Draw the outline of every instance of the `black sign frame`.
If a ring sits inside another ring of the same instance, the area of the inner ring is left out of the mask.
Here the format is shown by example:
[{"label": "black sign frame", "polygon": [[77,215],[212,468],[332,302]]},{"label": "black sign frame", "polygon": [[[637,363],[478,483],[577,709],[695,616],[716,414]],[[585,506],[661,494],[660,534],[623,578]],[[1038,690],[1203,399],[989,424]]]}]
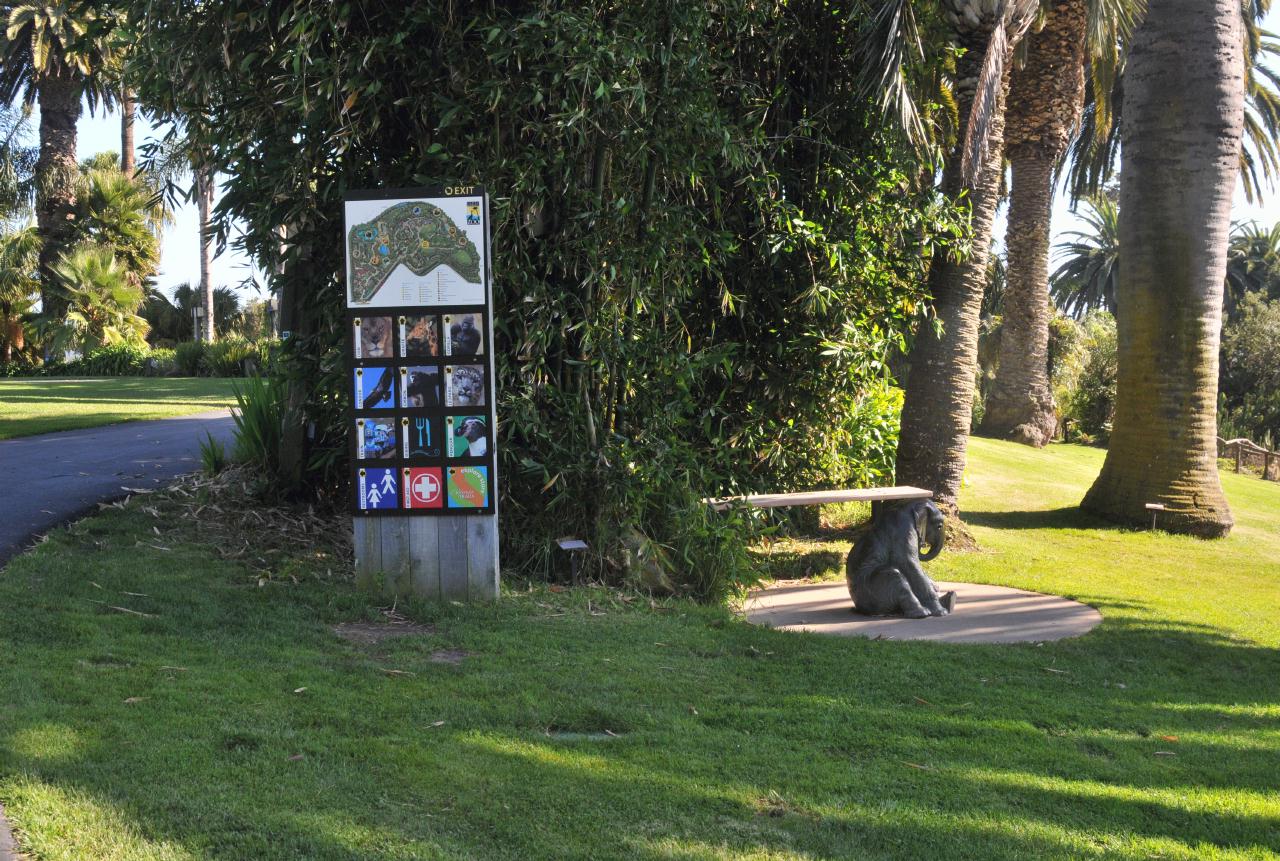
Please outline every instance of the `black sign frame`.
[{"label": "black sign frame", "polygon": [[[481,201],[484,259],[480,276],[484,287],[482,304],[398,305],[352,305],[349,221],[344,217],[345,339],[348,439],[351,484],[350,511],[354,516],[376,517],[496,515],[498,486],[496,447],[496,382],[494,378],[490,201],[483,185],[352,191],[344,196],[344,216],[347,203],[363,201],[425,201],[442,198],[465,198]],[[446,381],[447,369],[478,364],[483,370],[483,405],[448,405]],[[372,318],[391,318],[391,355],[357,358],[357,322]],[[450,337],[446,317],[482,314],[480,352],[446,355],[446,342]],[[471,467],[485,469],[485,505],[450,505],[450,471]],[[401,318],[435,317],[436,355],[406,355],[406,341],[401,338]],[[392,456],[373,458],[361,457],[359,422],[391,420],[395,446]],[[392,374],[392,405],[366,408],[357,400],[357,372],[382,374],[389,368]],[[437,403],[410,407],[402,386],[411,367],[436,369]],[[466,417],[483,417],[486,444],[484,454],[451,455],[452,431],[462,431],[456,420]],[[410,469],[438,470],[440,507],[408,507]],[[367,470],[395,470],[396,506],[368,508],[364,503],[369,484]],[[406,440],[411,431],[423,429],[416,421],[426,421],[427,437],[439,434],[439,455],[412,451]]]}]

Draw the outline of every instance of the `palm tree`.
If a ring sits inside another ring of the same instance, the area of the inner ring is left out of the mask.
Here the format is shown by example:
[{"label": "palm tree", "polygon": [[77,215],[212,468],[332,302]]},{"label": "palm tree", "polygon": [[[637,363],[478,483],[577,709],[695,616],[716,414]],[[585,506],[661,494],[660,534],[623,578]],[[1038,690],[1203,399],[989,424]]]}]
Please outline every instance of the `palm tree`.
[{"label": "palm tree", "polygon": [[1224,294],[1224,316],[1229,320],[1238,319],[1241,303],[1248,294],[1255,293],[1269,299],[1280,297],[1280,222],[1267,229],[1255,222],[1234,224],[1229,249]]},{"label": "palm tree", "polygon": [[955,77],[960,127],[966,131],[962,145],[948,155],[943,173],[942,192],[955,202],[966,196],[971,206],[972,250],[963,260],[938,256],[932,261],[929,280],[939,331],[928,320],[919,327],[911,351],[896,466],[897,481],[933,490],[935,500],[944,508],[954,511],[962,477],[972,414],[981,305],[986,278],[992,228],[1002,182],[1004,107],[1008,86],[1008,66],[1014,48],[1035,16],[1035,0],[945,0],[944,8],[958,43],[966,51],[957,59]]},{"label": "palm tree", "polygon": [[145,292],[142,285],[134,283],[126,267],[119,262],[109,247],[88,243],[73,247],[53,268],[56,288],[63,293],[66,308],[65,319],[61,321],[45,316],[45,322],[57,347],[63,350],[73,346],[85,352],[101,346],[122,343],[144,346],[149,324],[137,313],[145,300]]},{"label": "palm tree", "polygon": [[34,297],[38,289],[37,271],[40,243],[34,227],[27,227],[16,231],[0,233],[0,337],[3,341],[3,361],[7,363],[13,361],[15,351],[19,352],[25,347],[26,323],[34,305]]},{"label": "palm tree", "polygon": [[[197,205],[200,252],[200,290],[202,311],[200,337],[206,343],[216,339],[214,290],[211,278],[211,266],[213,254],[213,236],[210,228],[211,214],[216,186],[213,170],[209,168],[206,155],[193,146],[191,135],[179,133],[190,129],[184,124],[176,121],[174,127],[165,138],[144,147],[144,164],[148,173],[153,176],[163,192],[164,199],[171,204],[194,197]],[[192,179],[192,186],[184,187],[187,178]]]},{"label": "palm tree", "polygon": [[91,109],[107,94],[101,89],[96,73],[105,66],[110,50],[106,34],[113,17],[99,11],[102,4],[83,0],[63,0],[59,2],[12,2],[0,4],[6,25],[0,49],[0,102],[8,104],[20,96],[27,104],[40,103],[40,155],[37,164],[37,224],[42,243],[40,269],[43,309],[46,314],[60,314],[62,299],[54,286],[53,266],[69,245],[72,225],[69,218],[76,199],[76,127],[83,99],[88,98]]},{"label": "palm tree", "polygon": [[145,173],[129,178],[118,168],[113,154],[104,154],[101,158],[93,160],[85,165],[78,187],[73,233],[76,242],[90,242],[111,248],[133,284],[139,285],[152,277],[158,268],[160,256],[159,234],[169,214],[157,205],[157,193],[144,182]]},{"label": "palm tree", "polygon": [[1067,241],[1057,244],[1056,250],[1063,261],[1050,277],[1050,292],[1058,307],[1067,314],[1082,320],[1090,311],[1102,309],[1114,313],[1116,309],[1116,288],[1120,271],[1119,209],[1111,197],[1103,195],[1086,200],[1088,210],[1079,214],[1088,229],[1066,232]]},{"label": "palm tree", "polygon": [[[1280,59],[1280,37],[1258,26],[1270,10],[1271,0],[1243,0],[1240,7],[1244,38],[1243,47],[1245,70],[1244,137],[1238,160],[1240,181],[1247,200],[1256,203],[1280,173],[1280,76],[1268,63]],[[1113,180],[1120,153],[1120,127],[1123,115],[1125,55],[1122,49],[1109,60],[1112,66],[1108,75],[1093,75],[1087,83],[1085,108],[1062,167],[1073,203],[1099,194]]]},{"label": "palm tree", "polygon": [[1122,131],[1120,237],[1124,252],[1117,292],[1118,358],[1117,409],[1109,449],[1101,472],[1081,504],[1084,509],[1119,522],[1140,523],[1146,519],[1145,504],[1163,504],[1162,526],[1172,531],[1208,537],[1224,536],[1234,524],[1218,478],[1216,455],[1217,364],[1232,192],[1239,175],[1245,84],[1239,0],[1151,0],[1147,16],[1136,30],[1126,70],[1126,100]]},{"label": "palm tree", "polygon": [[1049,317],[1048,258],[1054,170],[1067,145],[1082,106],[1084,87],[1084,53],[1088,0],[1062,0],[1053,6],[1041,31],[1028,39],[1026,64],[1013,75],[1007,118],[1006,148],[1012,170],[1012,188],[1006,240],[1008,251],[1007,285],[997,370],[987,398],[980,432],[1041,447],[1052,439],[1058,423],[1048,376]]}]

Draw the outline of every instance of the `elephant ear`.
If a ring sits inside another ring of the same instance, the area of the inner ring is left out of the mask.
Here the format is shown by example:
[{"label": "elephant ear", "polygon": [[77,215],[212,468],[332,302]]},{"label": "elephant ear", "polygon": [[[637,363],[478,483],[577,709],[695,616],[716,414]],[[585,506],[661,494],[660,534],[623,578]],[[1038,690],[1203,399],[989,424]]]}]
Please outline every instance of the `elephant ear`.
[{"label": "elephant ear", "polygon": [[919,506],[916,519],[916,528],[919,548],[927,544],[930,549],[926,552],[921,552],[919,557],[922,562],[929,561],[938,556],[942,549],[944,542],[944,533],[941,514],[931,503],[926,503]]}]

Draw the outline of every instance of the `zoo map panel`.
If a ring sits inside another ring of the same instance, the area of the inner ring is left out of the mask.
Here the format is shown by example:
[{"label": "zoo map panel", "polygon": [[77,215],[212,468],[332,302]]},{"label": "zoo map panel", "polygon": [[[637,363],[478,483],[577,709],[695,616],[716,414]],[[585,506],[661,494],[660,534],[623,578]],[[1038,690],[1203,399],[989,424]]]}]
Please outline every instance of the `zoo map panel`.
[{"label": "zoo map panel", "polygon": [[482,304],[485,300],[484,280],[486,239],[485,209],[481,193],[454,197],[417,198],[405,200],[349,200],[346,205],[346,252],[348,268],[348,307],[408,307],[412,306]]},{"label": "zoo map panel", "polygon": [[496,510],[495,402],[487,222],[488,201],[480,187],[353,193],[345,203],[348,294],[347,300],[349,423],[353,514],[364,515],[434,515],[493,514]]}]

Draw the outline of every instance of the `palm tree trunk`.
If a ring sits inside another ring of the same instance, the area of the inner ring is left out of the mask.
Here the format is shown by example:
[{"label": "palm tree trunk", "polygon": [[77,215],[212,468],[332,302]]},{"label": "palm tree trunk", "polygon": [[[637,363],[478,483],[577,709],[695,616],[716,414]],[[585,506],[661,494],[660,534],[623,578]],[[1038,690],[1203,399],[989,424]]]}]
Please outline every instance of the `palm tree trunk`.
[{"label": "palm tree trunk", "polygon": [[1146,18],[1135,34],[1125,74],[1120,217],[1121,260],[1117,300],[1118,350],[1117,407],[1110,447],[1102,471],[1082,503],[1085,509],[1119,522],[1143,523],[1146,503],[1164,504],[1163,528],[1210,538],[1227,534],[1234,523],[1218,477],[1215,440],[1219,334],[1232,193],[1237,180],[1243,118],[1244,77],[1240,6],[1235,0],[1151,0]]},{"label": "palm tree trunk", "polygon": [[[954,513],[964,470],[974,394],[979,323],[993,225],[1002,180],[1004,108],[1008,87],[1007,62],[990,122],[987,154],[969,197],[971,207],[972,251],[963,261],[941,256],[934,257],[928,278],[936,314],[944,329],[939,337],[929,322],[921,324],[909,356],[910,369],[907,381],[896,464],[896,481],[933,490],[936,504]],[[982,58],[981,46],[972,47],[957,62],[957,81],[975,83]],[[961,192],[960,152],[951,155],[944,170],[943,192],[954,201]],[[967,122],[973,100],[972,86],[960,90],[961,128]]]},{"label": "palm tree trunk", "polygon": [[135,172],[136,163],[134,137],[135,104],[132,91],[125,87],[121,96],[121,171],[126,176],[132,178]]},{"label": "palm tree trunk", "polygon": [[76,150],[77,141],[76,126],[81,110],[82,83],[72,74],[43,76],[38,87],[40,114],[40,151],[36,167],[37,187],[36,203],[37,231],[41,239],[39,262],[40,289],[43,313],[55,319],[61,319],[65,314],[67,302],[55,285],[51,270],[66,249],[72,232],[71,216],[75,204],[77,171]]},{"label": "palm tree trunk", "polygon": [[210,343],[215,339],[214,318],[214,299],[211,278],[212,238],[209,234],[210,217],[213,195],[213,186],[212,177],[206,168],[198,168],[195,172],[199,222],[200,242],[200,276],[199,293],[203,316],[201,326],[201,340]]},{"label": "palm tree trunk", "polygon": [[979,430],[984,434],[1009,439],[1037,447],[1047,444],[1055,434],[1057,422],[1048,369],[1049,323],[1052,315],[1048,287],[1048,269],[1054,168],[1062,156],[1082,108],[1084,91],[1084,46],[1088,0],[1064,0],[1054,5],[1042,30],[1031,37],[1025,65],[1013,75],[1007,114],[1007,150],[1012,168],[1011,200],[1006,238],[1008,253],[1007,281],[998,365]]}]

